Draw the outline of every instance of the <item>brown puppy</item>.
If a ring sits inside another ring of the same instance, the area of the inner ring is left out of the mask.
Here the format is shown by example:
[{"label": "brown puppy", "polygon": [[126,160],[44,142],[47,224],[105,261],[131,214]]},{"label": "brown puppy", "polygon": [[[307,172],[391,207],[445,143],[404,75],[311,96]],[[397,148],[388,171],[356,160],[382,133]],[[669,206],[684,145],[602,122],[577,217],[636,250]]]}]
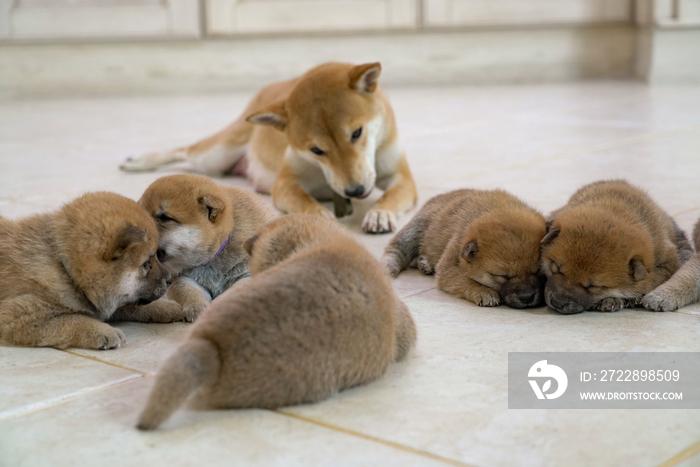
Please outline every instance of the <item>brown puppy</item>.
[{"label": "brown puppy", "polygon": [[215,300],[199,319],[188,341],[164,364],[138,424],[139,429],[153,429],[163,422],[196,390],[195,404],[203,408],[272,408],[322,400],[341,390],[370,382],[382,376],[391,362],[403,360],[415,341],[415,325],[405,305],[395,296],[389,279],[376,260],[336,223],[321,216],[301,214],[283,217],[264,226],[257,235],[246,241],[246,248],[250,253],[252,278],[245,287],[236,287]]},{"label": "brown puppy", "polygon": [[518,309],[541,304],[543,282],[537,274],[539,269],[539,243],[545,233],[545,220],[543,216],[515,197],[502,190],[485,191],[464,189],[447,193],[431,199],[395,237],[386,249],[382,261],[393,278],[414,262],[421,271],[427,274],[436,273],[438,287],[442,290],[465,298],[481,306],[496,306],[503,300],[507,305]]},{"label": "brown puppy", "polygon": [[[666,282],[662,284],[644,297],[641,304],[649,310],[658,311],[672,311],[700,300],[700,252],[694,256],[685,264]],[[700,220],[694,227],[693,237],[696,250],[700,249]]]},{"label": "brown puppy", "polygon": [[158,235],[154,221],[133,201],[113,193],[98,192],[85,195],[66,205],[56,213],[37,215],[14,222],[0,218],[0,343],[11,345],[108,349],[121,346],[126,342],[123,332],[102,322],[111,319],[168,322],[182,319],[182,309],[177,303],[166,300],[153,301],[165,294],[170,277],[155,256],[158,243]]},{"label": "brown puppy", "polygon": [[165,267],[174,275],[178,275],[168,291],[168,297],[182,305],[187,320],[193,321],[212,299],[218,296],[239,280],[249,276],[248,256],[242,247],[243,242],[257,231],[262,224],[278,216],[277,210],[265,204],[256,194],[239,188],[222,186],[203,176],[193,175],[174,175],[160,178],[151,184],[138,202],[156,221],[160,235],[158,255]]},{"label": "brown puppy", "polygon": [[545,288],[545,302],[556,311],[566,314],[577,313],[587,310],[616,311],[635,304],[644,295],[671,277],[680,265],[679,250],[685,258],[690,248],[687,239],[670,217],[643,191],[622,180],[597,182],[583,187],[572,196],[567,205],[552,214],[547,235],[543,240],[542,267],[548,278]]}]

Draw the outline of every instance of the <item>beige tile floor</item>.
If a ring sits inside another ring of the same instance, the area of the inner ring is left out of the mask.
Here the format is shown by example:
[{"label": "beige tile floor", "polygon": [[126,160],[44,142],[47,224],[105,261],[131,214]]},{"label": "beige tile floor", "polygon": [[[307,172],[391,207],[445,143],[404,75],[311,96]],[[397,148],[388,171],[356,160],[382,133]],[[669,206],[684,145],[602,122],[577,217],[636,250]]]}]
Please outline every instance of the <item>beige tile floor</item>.
[{"label": "beige tile floor", "polygon": [[[405,363],[393,365],[383,380],[348,391],[321,403],[276,411],[254,410],[206,412],[181,410],[157,432],[143,434],[132,427],[159,366],[188,333],[189,325],[120,324],[130,343],[123,349],[106,351],[0,348],[0,466],[203,465],[316,465],[621,466],[700,465],[700,419],[698,410],[507,410],[507,351],[700,351],[700,305],[692,305],[674,313],[652,313],[637,309],[610,314],[590,313],[565,317],[542,309],[480,308],[435,290],[434,280],[410,270],[394,282],[415,317],[419,333],[418,346]],[[564,203],[578,186],[598,179],[624,177],[645,188],[688,230],[700,216],[700,87],[652,87],[632,82],[595,83],[502,87],[457,87],[388,89],[422,200],[457,187],[506,188],[546,213]],[[229,123],[251,95],[243,93],[166,97],[0,101],[0,215],[13,218],[51,209],[88,190],[111,190],[136,199],[151,181],[163,174],[184,169],[180,166],[148,174],[121,174],[116,166],[127,155],[188,143]],[[376,256],[391,237],[362,235],[357,225],[372,200],[364,201],[353,218],[343,221]],[[228,178],[221,182],[249,187],[245,180]]]}]

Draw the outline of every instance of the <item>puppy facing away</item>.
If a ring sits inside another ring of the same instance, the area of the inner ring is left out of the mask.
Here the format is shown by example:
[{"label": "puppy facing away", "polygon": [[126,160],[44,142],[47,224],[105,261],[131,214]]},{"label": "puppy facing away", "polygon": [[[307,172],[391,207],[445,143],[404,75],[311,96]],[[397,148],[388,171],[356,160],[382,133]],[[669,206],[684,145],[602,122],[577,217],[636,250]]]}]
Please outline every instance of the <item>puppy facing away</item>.
[{"label": "puppy facing away", "polygon": [[217,298],[198,320],[189,339],[165,364],[159,373],[150,397],[138,423],[139,429],[154,429],[166,419],[196,390],[193,402],[197,408],[273,408],[323,400],[344,389],[368,383],[383,375],[391,362],[403,360],[416,340],[415,325],[405,305],[395,296],[389,278],[375,259],[335,222],[320,216],[304,214],[282,217],[266,225],[244,244],[251,256],[250,265],[252,276],[246,287],[237,287]]},{"label": "puppy facing away", "polygon": [[[385,192],[364,218],[362,226],[365,232],[378,233],[389,232],[395,229],[396,216],[414,206],[417,200],[416,188],[398,135],[392,108],[386,95],[377,84],[381,69],[379,62],[354,66],[341,63],[328,63],[312,69],[299,78],[266,86],[256,94],[240,117],[227,128],[191,146],[170,151],[150,154],[126,161],[120,168],[129,171],[151,170],[164,164],[187,160],[198,170],[211,174],[221,174],[228,171],[249,177],[258,191],[271,194],[276,207],[286,213],[302,213],[317,212],[333,219],[335,215],[317,201],[343,198],[346,203],[369,196],[375,186]],[[342,210],[335,209],[341,216],[346,207]]]},{"label": "puppy facing away", "polygon": [[112,193],[98,192],[85,195],[67,204],[54,213],[36,215],[17,221],[0,218],[0,343],[8,345],[65,348],[112,349],[126,343],[123,332],[103,322],[107,320],[124,320],[169,322],[183,319],[181,306],[169,300],[156,300],[165,293],[171,277],[157,259],[158,235],[155,223],[136,202]]},{"label": "puppy facing away", "polygon": [[543,240],[542,269],[548,278],[545,287],[545,301],[552,309],[565,314],[579,313],[586,310],[615,311],[634,305],[646,294],[670,278],[681,265],[681,257],[687,258],[692,250],[684,234],[667,214],[643,191],[622,180],[594,182],[581,188],[573,195],[567,204],[552,214],[547,234]]},{"label": "puppy facing away", "polygon": [[[642,299],[642,305],[649,310],[658,311],[672,311],[700,300],[700,252],[694,256],[686,263],[667,281],[656,288]],[[696,250],[700,250],[700,220],[694,226],[693,237]]]},{"label": "puppy facing away", "polygon": [[171,274],[176,276],[166,296],[182,305],[186,320],[193,321],[212,299],[221,294],[239,280],[249,276],[248,257],[242,246],[244,241],[256,232],[262,224],[277,217],[277,211],[263,202],[257,195],[246,190],[221,185],[204,176],[194,175],[174,175],[159,178],[149,186],[138,203],[156,220],[160,237],[158,257]]},{"label": "puppy facing away", "polygon": [[539,243],[545,234],[545,220],[542,215],[515,197],[502,190],[487,191],[464,189],[433,197],[394,238],[386,248],[382,261],[393,278],[410,265],[414,265],[426,274],[436,274],[438,289],[460,296],[481,306],[495,306],[502,302],[511,307],[520,308],[535,306],[541,303],[543,280],[538,276],[540,250]]}]

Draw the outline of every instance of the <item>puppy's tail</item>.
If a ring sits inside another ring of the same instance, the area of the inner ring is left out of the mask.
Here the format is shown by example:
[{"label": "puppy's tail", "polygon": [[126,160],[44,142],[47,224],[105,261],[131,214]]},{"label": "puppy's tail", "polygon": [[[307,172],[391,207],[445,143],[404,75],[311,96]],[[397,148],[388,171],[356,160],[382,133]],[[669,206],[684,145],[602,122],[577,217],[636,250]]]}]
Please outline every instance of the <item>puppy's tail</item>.
[{"label": "puppy's tail", "polygon": [[407,307],[401,300],[397,300],[397,319],[395,343],[395,348],[394,361],[397,362],[402,361],[407,355],[411,348],[415,345],[416,337],[416,327],[411,315]]},{"label": "puppy's tail", "polygon": [[420,241],[424,226],[426,220],[421,217],[417,216],[411,222],[398,232],[386,248],[381,261],[385,268],[392,277],[397,277],[401,271],[405,270],[419,254]]},{"label": "puppy's tail", "polygon": [[209,340],[197,339],[191,339],[178,349],[174,355],[169,358],[159,373],[147,404],[140,417],[137,428],[143,430],[151,430],[156,428],[170,416],[199,387],[205,383],[214,379],[218,373],[220,363],[217,349]]}]

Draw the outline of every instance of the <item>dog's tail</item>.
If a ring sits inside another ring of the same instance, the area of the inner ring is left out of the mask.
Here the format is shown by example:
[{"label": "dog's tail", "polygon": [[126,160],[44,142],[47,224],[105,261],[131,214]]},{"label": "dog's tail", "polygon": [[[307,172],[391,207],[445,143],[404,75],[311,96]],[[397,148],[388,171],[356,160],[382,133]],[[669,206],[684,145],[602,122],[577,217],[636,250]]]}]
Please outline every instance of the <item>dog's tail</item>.
[{"label": "dog's tail", "polygon": [[218,373],[220,363],[217,349],[209,340],[199,339],[190,339],[187,343],[180,347],[174,355],[169,358],[159,373],[147,404],[140,417],[137,428],[143,430],[151,430],[156,428],[170,416],[176,409],[180,407],[195,390],[205,383],[214,379]]},{"label": "dog's tail", "polygon": [[418,257],[419,253],[420,240],[426,221],[419,213],[411,222],[398,232],[387,247],[381,260],[385,268],[392,277],[397,277],[401,271],[407,269],[413,260]]},{"label": "dog's tail", "polygon": [[402,301],[397,299],[397,320],[395,336],[395,344],[394,361],[397,362],[404,360],[411,348],[415,345],[416,337],[416,327],[411,315],[407,307]]}]

